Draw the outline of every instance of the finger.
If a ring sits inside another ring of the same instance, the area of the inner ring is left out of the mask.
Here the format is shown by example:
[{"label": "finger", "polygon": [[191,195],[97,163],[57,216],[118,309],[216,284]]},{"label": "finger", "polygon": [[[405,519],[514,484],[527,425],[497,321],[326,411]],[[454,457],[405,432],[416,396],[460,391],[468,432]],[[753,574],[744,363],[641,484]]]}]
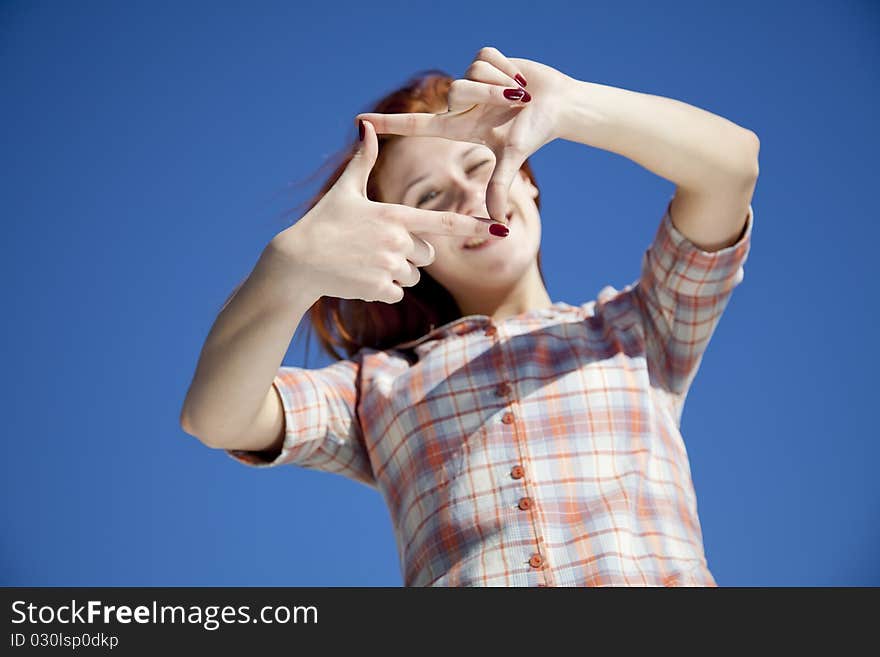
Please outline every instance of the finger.
[{"label": "finger", "polygon": [[403,287],[410,287],[414,286],[419,282],[421,274],[416,266],[408,260],[405,260],[403,264],[400,268],[397,268],[393,274],[394,278],[393,281]]},{"label": "finger", "polygon": [[418,267],[424,267],[432,264],[435,258],[435,249],[431,243],[415,235],[412,235],[413,241],[413,246],[408,256],[408,260]]},{"label": "finger", "polygon": [[493,236],[489,231],[490,224],[497,223],[487,218],[479,218],[455,213],[420,209],[398,204],[385,204],[388,208],[390,217],[398,221],[410,232],[463,237],[476,236]]},{"label": "finger", "polygon": [[476,59],[488,62],[507,75],[513,80],[524,87],[526,86],[526,81],[516,66],[496,48],[492,47],[483,47],[477,54]]},{"label": "finger", "polygon": [[507,87],[462,79],[458,79],[451,84],[448,95],[449,111],[455,111],[466,109],[477,104],[486,104],[507,107],[513,105],[522,105],[526,96],[524,91],[517,86]]},{"label": "finger", "polygon": [[509,191],[514,178],[517,174],[526,158],[525,153],[520,149],[509,144],[502,151],[500,156],[496,154],[496,164],[487,186],[486,197],[487,210],[491,218],[501,221],[506,217]]},{"label": "finger", "polygon": [[403,113],[395,114],[366,113],[357,115],[357,119],[362,119],[374,123],[376,134],[392,134],[408,136],[442,136],[442,128],[438,119],[440,115],[429,113]]},{"label": "finger", "polygon": [[392,304],[400,302],[404,297],[404,291],[402,287],[392,281],[382,287],[380,291],[381,296],[377,300],[385,303]]},{"label": "finger", "polygon": [[482,60],[474,60],[466,71],[463,77],[469,79],[479,82],[504,86],[506,87],[515,85],[516,81],[486,61]]},{"label": "finger", "polygon": [[363,139],[340,178],[345,179],[345,183],[358,192],[362,193],[366,197],[366,189],[369,176],[378,156],[378,142],[375,130],[371,123],[363,120],[364,134]]}]

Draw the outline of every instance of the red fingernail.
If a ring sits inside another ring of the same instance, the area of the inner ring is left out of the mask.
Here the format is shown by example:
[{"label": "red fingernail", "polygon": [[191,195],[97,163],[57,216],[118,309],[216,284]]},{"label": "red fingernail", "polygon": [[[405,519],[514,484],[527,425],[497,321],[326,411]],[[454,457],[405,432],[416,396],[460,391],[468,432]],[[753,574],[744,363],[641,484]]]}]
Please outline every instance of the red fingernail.
[{"label": "red fingernail", "polygon": [[526,92],[521,89],[508,88],[504,90],[503,94],[507,99],[512,100],[520,100]]},{"label": "red fingernail", "polygon": [[509,229],[505,226],[501,224],[492,224],[489,228],[490,233],[496,236],[501,237],[506,237],[509,233]]},{"label": "red fingernail", "polygon": [[526,103],[530,101],[531,97],[529,93],[525,91],[523,91],[523,95],[521,99],[522,102]]},{"label": "red fingernail", "polygon": [[363,141],[365,134],[365,126],[363,120],[359,120],[359,141]]},{"label": "red fingernail", "polygon": [[527,83],[525,79],[519,74],[517,74],[514,78],[518,84],[519,84],[523,87],[527,86]]}]

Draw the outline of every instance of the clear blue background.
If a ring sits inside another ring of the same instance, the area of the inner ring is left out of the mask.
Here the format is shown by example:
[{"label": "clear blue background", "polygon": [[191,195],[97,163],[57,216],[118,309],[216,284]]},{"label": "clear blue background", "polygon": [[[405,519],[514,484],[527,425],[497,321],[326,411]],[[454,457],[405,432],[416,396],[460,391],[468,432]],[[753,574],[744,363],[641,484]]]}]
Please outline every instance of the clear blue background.
[{"label": "clear blue background", "polygon": [[[880,585],[880,503],[877,381],[878,108],[880,9],[875,2],[751,2],[710,9],[702,2],[382,3],[206,2],[3,2],[0,6],[2,277],[4,284],[2,541],[0,583],[10,585],[398,585],[402,582],[390,519],[379,493],[342,477],[288,466],[272,470],[249,469],[182,432],[177,421],[204,340],[227,294],[249,273],[265,244],[297,217],[288,213],[318,188],[287,186],[312,174],[328,156],[356,137],[352,117],[419,69],[438,67],[459,78],[482,45],[556,67],[579,79],[675,98],[714,112],[756,132],[762,141],[752,252],[686,402],[682,430],[689,451],[709,565],[720,586]],[[631,283],[675,186],[620,155],[557,140],[531,159],[543,194],[544,264],[551,298],[576,305],[594,299],[602,286]],[[306,365],[304,324],[283,363]],[[330,364],[313,339],[308,367]]]}]

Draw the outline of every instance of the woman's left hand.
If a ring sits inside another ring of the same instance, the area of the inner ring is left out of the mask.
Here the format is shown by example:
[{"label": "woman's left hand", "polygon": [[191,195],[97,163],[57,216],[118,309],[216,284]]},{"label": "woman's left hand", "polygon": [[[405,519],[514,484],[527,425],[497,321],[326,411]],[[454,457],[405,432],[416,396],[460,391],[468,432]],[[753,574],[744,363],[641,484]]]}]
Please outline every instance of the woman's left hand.
[{"label": "woman's left hand", "polygon": [[495,48],[486,47],[481,49],[461,80],[452,81],[448,96],[448,111],[442,114],[422,113],[401,113],[397,114],[363,113],[355,118],[371,121],[378,134],[437,137],[486,145],[495,155],[495,166],[486,191],[487,209],[492,219],[505,222],[508,192],[515,176],[526,158],[557,137],[557,125],[562,102],[561,98],[568,76],[552,68],[530,60],[506,57]]}]

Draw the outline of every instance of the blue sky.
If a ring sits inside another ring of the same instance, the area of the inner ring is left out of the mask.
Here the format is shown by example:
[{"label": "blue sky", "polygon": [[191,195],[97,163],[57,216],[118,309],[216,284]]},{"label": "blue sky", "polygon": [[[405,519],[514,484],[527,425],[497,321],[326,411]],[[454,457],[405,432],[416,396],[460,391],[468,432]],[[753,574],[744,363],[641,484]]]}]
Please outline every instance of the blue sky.
[{"label": "blue sky", "polygon": [[[709,567],[722,586],[880,585],[880,432],[877,428],[877,246],[878,65],[880,61],[880,8],[873,2],[763,2],[751,0],[715,8],[700,2],[490,3],[94,2],[5,2],[0,5],[0,116],[4,239],[0,264],[6,285],[2,542],[0,584],[24,586],[400,585],[402,581],[390,519],[379,493],[341,477],[287,466],[271,470],[249,469],[182,432],[177,419],[204,340],[227,294],[251,269],[267,241],[297,218],[288,214],[317,187],[290,188],[355,136],[352,117],[418,70],[439,67],[460,78],[480,46],[493,45],[508,55],[536,60],[580,79],[683,100],[755,131],[762,141],[752,251],[687,399],[682,425],[693,474]],[[542,195],[544,269],[551,298],[578,305],[595,298],[602,286],[631,283],[675,185],[617,154],[557,140],[531,157]],[[297,333],[283,364],[305,365],[305,332]],[[308,367],[330,364],[313,340]]]}]

